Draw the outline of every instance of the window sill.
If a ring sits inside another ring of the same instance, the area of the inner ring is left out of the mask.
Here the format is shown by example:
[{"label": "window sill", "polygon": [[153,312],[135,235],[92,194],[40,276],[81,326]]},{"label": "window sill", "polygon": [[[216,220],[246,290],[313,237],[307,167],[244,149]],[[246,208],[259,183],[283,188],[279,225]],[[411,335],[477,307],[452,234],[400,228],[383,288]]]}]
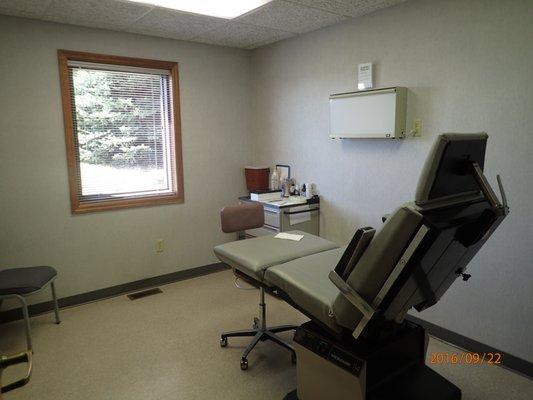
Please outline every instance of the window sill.
[{"label": "window sill", "polygon": [[177,204],[185,202],[182,194],[171,194],[173,195],[134,198],[115,200],[109,200],[77,202],[72,202],[72,214],[81,214],[118,209],[124,209],[138,207],[171,204]]}]

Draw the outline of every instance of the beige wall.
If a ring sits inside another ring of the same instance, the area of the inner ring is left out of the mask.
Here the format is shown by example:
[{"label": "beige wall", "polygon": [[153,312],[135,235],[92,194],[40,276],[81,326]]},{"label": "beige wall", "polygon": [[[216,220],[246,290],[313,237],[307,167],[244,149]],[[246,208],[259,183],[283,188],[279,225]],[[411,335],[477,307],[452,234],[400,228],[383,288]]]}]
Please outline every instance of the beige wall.
[{"label": "beige wall", "polygon": [[[322,235],[335,241],[347,242],[357,227],[367,225],[380,226],[380,217],[403,202],[412,200],[419,172],[430,146],[439,132],[488,132],[490,136],[487,154],[486,172],[491,182],[495,184],[495,175],[501,172],[508,194],[512,213],[470,265],[472,279],[467,283],[457,282],[437,306],[418,315],[434,323],[532,361],[533,314],[531,310],[533,286],[532,210],[533,95],[533,4],[530,0],[514,1],[419,1],[415,0],[351,21],[256,50],[251,58],[255,105],[253,121],[255,158],[258,163],[273,164],[277,162],[290,164],[297,179],[316,183],[321,195]],[[409,87],[408,124],[415,118],[422,118],[423,137],[401,141],[373,140],[328,140],[328,94],[356,90],[357,63],[374,61],[376,87],[403,86]]]},{"label": "beige wall", "polygon": [[[250,72],[249,55],[246,51],[143,36],[0,16],[0,267],[51,264],[59,270],[58,290],[61,297],[216,262],[212,249],[214,244],[230,239],[219,231],[218,210],[245,192],[241,168],[250,162],[249,121]],[[65,49],[176,61],[180,62],[180,86],[185,194],[185,204],[150,207],[72,216],[70,210],[63,125],[56,50]],[[154,252],[155,241],[158,237],[165,239],[166,251],[160,255]],[[40,301],[48,298],[46,294],[31,300]]]}]

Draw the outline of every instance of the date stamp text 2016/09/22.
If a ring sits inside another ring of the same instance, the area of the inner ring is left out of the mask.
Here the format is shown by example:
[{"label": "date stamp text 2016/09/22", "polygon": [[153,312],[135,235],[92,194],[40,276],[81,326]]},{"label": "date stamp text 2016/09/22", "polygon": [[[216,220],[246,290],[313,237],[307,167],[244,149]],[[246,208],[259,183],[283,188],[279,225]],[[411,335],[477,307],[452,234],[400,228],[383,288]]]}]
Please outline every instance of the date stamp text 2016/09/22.
[{"label": "date stamp text 2016/09/22", "polygon": [[430,364],[456,364],[479,365],[485,363],[491,365],[500,365],[502,357],[501,353],[495,353],[489,352],[485,353],[465,352],[456,352],[452,353],[446,352],[434,352],[436,353],[431,353]]}]

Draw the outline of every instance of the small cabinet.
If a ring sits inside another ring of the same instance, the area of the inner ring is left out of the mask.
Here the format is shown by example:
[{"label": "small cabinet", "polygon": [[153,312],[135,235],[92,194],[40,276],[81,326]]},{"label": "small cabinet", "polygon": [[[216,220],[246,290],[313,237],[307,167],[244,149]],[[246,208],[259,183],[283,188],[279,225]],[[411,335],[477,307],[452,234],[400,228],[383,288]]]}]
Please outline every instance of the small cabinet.
[{"label": "small cabinet", "polygon": [[[248,237],[254,237],[294,230],[298,230],[319,236],[319,221],[320,205],[319,198],[315,197],[304,203],[291,203],[289,199],[288,204],[282,206],[267,202],[261,202],[264,208],[265,220],[263,227],[245,231]],[[240,202],[254,202],[248,197],[239,197]]]}]

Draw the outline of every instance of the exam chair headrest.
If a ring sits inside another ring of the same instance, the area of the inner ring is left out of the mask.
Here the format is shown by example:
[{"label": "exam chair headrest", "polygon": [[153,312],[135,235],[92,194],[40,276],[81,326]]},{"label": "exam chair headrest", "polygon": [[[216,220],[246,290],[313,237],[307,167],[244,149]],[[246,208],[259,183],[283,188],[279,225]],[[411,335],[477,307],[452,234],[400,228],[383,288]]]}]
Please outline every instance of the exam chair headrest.
[{"label": "exam chair headrest", "polygon": [[424,165],[417,187],[415,199],[416,204],[420,206],[433,201],[449,197],[477,193],[479,188],[472,173],[472,164],[477,163],[483,171],[485,152],[488,135],[484,133],[476,133],[474,134],[441,134],[436,141]]}]

